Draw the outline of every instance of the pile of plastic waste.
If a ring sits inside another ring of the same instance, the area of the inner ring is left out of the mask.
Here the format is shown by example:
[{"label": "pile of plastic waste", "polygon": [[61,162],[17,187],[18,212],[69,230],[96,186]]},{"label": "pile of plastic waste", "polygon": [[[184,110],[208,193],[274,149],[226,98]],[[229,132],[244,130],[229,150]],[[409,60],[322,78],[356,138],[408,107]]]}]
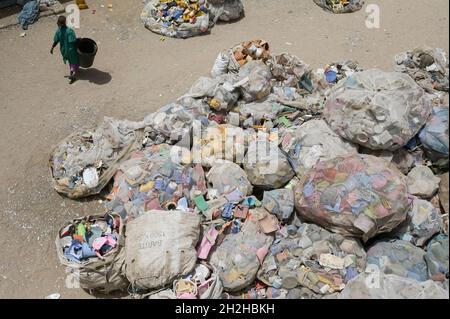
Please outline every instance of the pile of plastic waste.
[{"label": "pile of plastic waste", "polygon": [[364,0],[314,0],[315,3],[326,11],[337,14],[340,13],[349,13],[353,12],[358,11],[362,8],[364,4]]},{"label": "pile of plastic waste", "polygon": [[[448,165],[448,93],[439,86],[425,91],[409,73],[364,70],[354,61],[332,62],[315,69],[289,53],[273,54],[264,40],[245,41],[220,53],[215,62],[210,76],[204,76],[195,81],[187,93],[138,122],[107,119],[96,128],[75,133],[64,140],[55,148],[50,160],[55,189],[71,197],[83,197],[105,191],[107,215],[74,220],[58,234],[57,245],[61,262],[78,270],[85,290],[107,292],[126,289],[133,298],[199,299],[212,298],[276,299],[325,298],[448,298]],[[158,4],[172,15],[177,9],[166,1]],[[375,287],[363,286],[370,281]]]}]

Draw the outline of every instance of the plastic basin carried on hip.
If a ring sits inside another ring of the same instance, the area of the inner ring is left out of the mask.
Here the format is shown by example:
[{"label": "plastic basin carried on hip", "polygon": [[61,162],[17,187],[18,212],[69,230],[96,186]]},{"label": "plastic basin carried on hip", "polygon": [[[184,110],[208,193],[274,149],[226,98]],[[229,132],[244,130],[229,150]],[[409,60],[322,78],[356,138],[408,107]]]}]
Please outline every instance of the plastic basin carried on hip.
[{"label": "plastic basin carried on hip", "polygon": [[88,68],[92,66],[98,49],[96,42],[94,40],[87,38],[81,38],[83,39],[79,39],[77,46],[77,51],[79,56],[79,60],[80,66],[84,68]]}]

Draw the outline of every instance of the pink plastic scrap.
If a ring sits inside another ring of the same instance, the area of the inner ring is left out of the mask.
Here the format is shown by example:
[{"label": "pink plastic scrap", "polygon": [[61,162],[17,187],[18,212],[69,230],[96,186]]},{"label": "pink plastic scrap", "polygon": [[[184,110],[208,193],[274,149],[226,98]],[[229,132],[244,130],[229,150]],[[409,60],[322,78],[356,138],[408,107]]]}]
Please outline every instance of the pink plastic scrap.
[{"label": "pink plastic scrap", "polygon": [[197,254],[198,258],[204,260],[208,258],[209,253],[211,249],[214,245],[216,240],[219,233],[214,227],[211,227],[207,234],[203,236],[202,240],[197,250]]}]

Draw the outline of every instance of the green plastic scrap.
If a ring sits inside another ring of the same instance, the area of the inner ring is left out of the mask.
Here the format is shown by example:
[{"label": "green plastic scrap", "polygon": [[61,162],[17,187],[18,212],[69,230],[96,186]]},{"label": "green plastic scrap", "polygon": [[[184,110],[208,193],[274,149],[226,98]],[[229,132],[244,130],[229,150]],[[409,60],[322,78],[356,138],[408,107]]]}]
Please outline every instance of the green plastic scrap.
[{"label": "green plastic scrap", "polygon": [[203,196],[204,195],[200,195],[196,197],[195,196],[194,201],[195,203],[197,208],[201,211],[204,212],[208,210],[209,208],[209,207]]}]

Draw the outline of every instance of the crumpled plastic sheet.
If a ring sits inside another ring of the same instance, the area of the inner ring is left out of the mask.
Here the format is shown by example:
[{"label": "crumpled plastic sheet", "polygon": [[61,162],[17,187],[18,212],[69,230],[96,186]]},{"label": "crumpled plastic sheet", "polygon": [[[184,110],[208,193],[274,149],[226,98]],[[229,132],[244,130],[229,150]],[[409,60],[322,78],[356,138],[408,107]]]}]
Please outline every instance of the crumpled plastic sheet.
[{"label": "crumpled plastic sheet", "polygon": [[365,241],[379,233],[389,232],[405,220],[409,206],[407,194],[407,187],[404,176],[388,162],[372,155],[360,155],[341,157],[326,161],[320,162],[312,169],[307,171],[295,189],[296,210],[300,217],[315,223],[332,231],[347,236],[361,237]]},{"label": "crumpled plastic sheet", "polygon": [[331,96],[325,104],[324,115],[330,127],[345,139],[374,150],[387,150],[394,151],[406,145],[419,131],[426,122],[431,112],[431,105],[424,92],[410,77],[402,73],[386,72],[374,69],[357,73],[339,82],[333,89]]},{"label": "crumpled plastic sheet", "polygon": [[314,224],[302,224],[298,228],[292,225],[286,227],[276,233],[276,238],[258,274],[258,279],[271,286],[290,290],[300,286],[310,289],[314,294],[323,295],[342,290],[346,283],[365,269],[366,259],[366,254],[361,244],[358,240],[344,237],[338,234],[334,234]]},{"label": "crumpled plastic sheet", "polygon": [[424,258],[425,254],[425,251],[415,246],[408,241],[396,240],[390,241],[383,241],[376,243],[367,250],[367,264],[374,265],[378,268],[379,271],[387,274],[392,274],[420,281],[425,281],[429,279],[427,265]]},{"label": "crumpled plastic sheet", "polygon": [[281,149],[286,152],[292,161],[296,174],[301,177],[305,171],[312,168],[320,161],[329,160],[338,157],[348,156],[357,154],[357,147],[354,145],[344,140],[330,129],[330,128],[324,120],[318,119],[316,120],[311,120],[303,124],[299,127],[295,126],[286,130],[281,138]]},{"label": "crumpled plastic sheet", "polygon": [[409,75],[424,89],[429,93],[434,93],[435,90],[447,92],[449,91],[449,61],[446,51],[440,48],[418,47],[418,48],[408,51],[400,53],[395,56],[395,71],[406,73]]},{"label": "crumpled plastic sheet", "polygon": [[403,240],[408,241],[417,246],[422,247],[428,242],[428,240],[443,229],[443,222],[441,214],[439,210],[433,206],[430,202],[414,197],[411,209],[408,214],[407,220],[400,225],[394,232],[395,237]]},{"label": "crumpled plastic sheet", "polygon": [[422,282],[419,282],[413,279],[403,277],[392,274],[384,274],[382,273],[375,276],[371,273],[362,273],[351,281],[341,293],[337,295],[337,299],[448,299],[449,295],[448,291],[439,283],[430,280]]},{"label": "crumpled plastic sheet", "polygon": [[[160,0],[146,0],[145,6],[140,16],[142,22],[146,28],[155,33],[165,36],[177,38],[187,38],[200,35],[209,31],[212,26],[210,23],[209,11],[203,15],[196,17],[196,21],[194,23],[186,22],[176,25],[171,22],[170,26],[168,22],[161,19],[160,12],[164,5]],[[188,4],[190,2],[184,1]]]},{"label": "crumpled plastic sheet", "polygon": [[314,0],[314,4],[315,3],[326,11],[337,14],[346,13],[350,13],[358,11],[362,8],[364,4],[364,0],[352,0],[348,1],[336,0]]},{"label": "crumpled plastic sheet", "polygon": [[247,63],[239,70],[237,83],[233,84],[241,90],[242,99],[247,102],[251,102],[263,99],[270,94],[272,89],[272,85],[271,81],[272,75],[269,67],[261,61],[254,61],[254,60]]}]

